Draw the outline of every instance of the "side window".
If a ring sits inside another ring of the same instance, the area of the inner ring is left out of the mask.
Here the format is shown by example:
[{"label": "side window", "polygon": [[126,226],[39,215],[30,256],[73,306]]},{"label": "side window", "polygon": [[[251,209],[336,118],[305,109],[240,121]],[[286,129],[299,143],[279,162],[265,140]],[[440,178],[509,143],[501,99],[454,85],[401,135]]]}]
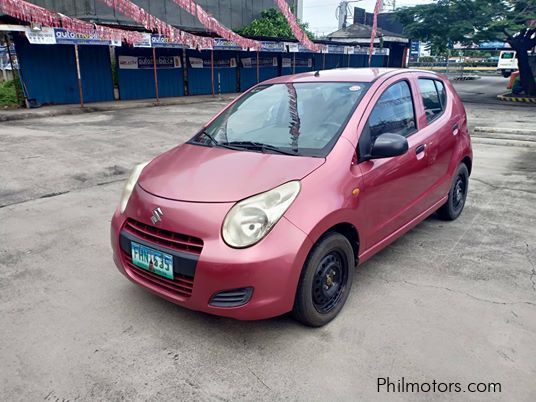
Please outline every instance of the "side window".
[{"label": "side window", "polygon": [[446,91],[443,82],[436,80],[434,82],[436,86],[439,96],[443,110],[445,110],[447,98],[446,100]]},{"label": "side window", "polygon": [[[436,118],[443,112],[442,105],[438,91],[434,82],[436,80],[428,79],[419,79],[418,83],[422,98],[427,120],[429,122],[433,121]],[[444,87],[443,90],[444,93]]]},{"label": "side window", "polygon": [[416,128],[413,101],[409,84],[405,81],[400,81],[390,86],[381,96],[371,112],[366,127],[370,134],[371,143],[373,143],[378,136],[385,133],[394,133],[402,135],[406,137],[415,132]]}]

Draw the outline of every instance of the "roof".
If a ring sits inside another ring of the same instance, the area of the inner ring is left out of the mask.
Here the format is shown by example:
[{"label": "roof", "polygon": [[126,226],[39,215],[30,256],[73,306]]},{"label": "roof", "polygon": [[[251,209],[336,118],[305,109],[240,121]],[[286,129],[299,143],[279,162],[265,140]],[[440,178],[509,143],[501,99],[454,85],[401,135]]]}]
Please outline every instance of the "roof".
[{"label": "roof", "polygon": [[372,82],[377,78],[385,74],[398,71],[402,71],[407,72],[407,69],[384,68],[341,68],[337,69],[323,70],[318,71],[318,76],[315,76],[316,72],[308,72],[292,75],[277,77],[264,82],[268,84],[283,83],[287,83],[312,82],[317,81],[326,82]]},{"label": "roof", "polygon": [[[327,35],[328,38],[332,40],[344,41],[361,40],[365,39],[369,41],[372,35],[372,27],[370,26],[358,23],[354,23],[345,28],[340,29]],[[403,35],[386,30],[379,27],[377,29],[377,37],[382,36],[384,37],[384,40],[391,41],[408,41],[408,38]]]}]

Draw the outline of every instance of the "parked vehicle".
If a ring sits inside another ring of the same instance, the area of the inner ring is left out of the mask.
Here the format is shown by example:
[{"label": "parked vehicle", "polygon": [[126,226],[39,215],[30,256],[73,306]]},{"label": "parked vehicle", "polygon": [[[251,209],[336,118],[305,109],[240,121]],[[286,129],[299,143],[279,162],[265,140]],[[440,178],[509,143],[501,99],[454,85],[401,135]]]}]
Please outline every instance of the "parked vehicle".
[{"label": "parked vehicle", "polygon": [[455,220],[464,209],[472,164],[472,151],[464,107],[450,81],[432,72],[374,68],[320,71],[280,77],[259,84],[235,100],[201,129],[192,139],[135,168],[125,187],[120,203],[112,218],[111,233],[114,260],[120,272],[132,281],[168,300],[191,309],[244,320],[269,318],[292,311],[297,319],[310,326],[323,326],[339,313],[348,297],[352,284],[355,266],[362,263],[436,211],[444,219]]},{"label": "parked vehicle", "polygon": [[497,70],[504,76],[502,77],[508,78],[511,74],[513,72],[518,70],[518,62],[517,55],[516,51],[501,51],[499,57],[497,66]]}]

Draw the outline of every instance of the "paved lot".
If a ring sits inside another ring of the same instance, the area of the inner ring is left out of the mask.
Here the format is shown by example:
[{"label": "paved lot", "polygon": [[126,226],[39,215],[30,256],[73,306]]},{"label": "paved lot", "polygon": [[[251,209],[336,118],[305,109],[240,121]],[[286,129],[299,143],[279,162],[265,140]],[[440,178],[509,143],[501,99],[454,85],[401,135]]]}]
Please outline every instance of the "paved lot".
[{"label": "paved lot", "polygon": [[[449,224],[432,217],[358,269],[352,293],[340,317],[322,329],[307,329],[286,316],[259,322],[239,322],[184,310],[145,292],[122,277],[112,264],[108,225],[127,171],[136,163],[144,161],[192,135],[198,126],[226,103],[219,101],[203,104],[131,110],[0,123],[0,237],[0,381],[3,400],[171,400],[409,400],[476,400],[533,401],[536,393],[536,189],[536,148],[492,145],[475,140],[475,161],[468,204],[460,219]],[[389,376],[392,380],[458,382],[501,382],[501,394],[377,394],[376,378]],[[502,112],[515,121],[515,112]]]}]

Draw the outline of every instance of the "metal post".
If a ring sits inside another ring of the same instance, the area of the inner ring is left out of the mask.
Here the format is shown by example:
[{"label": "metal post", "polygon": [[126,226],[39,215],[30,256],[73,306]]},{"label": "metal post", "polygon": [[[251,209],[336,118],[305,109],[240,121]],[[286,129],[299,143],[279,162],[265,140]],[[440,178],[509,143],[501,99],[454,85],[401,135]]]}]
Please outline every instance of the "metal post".
[{"label": "metal post", "polygon": [[155,86],[155,92],[156,102],[159,103],[158,81],[157,72],[156,50],[156,48],[154,47],[152,47],[153,61],[154,80]]},{"label": "metal post", "polygon": [[[6,45],[7,49],[8,56],[11,68],[13,81],[14,80],[16,79],[15,74],[18,76],[19,82],[21,85],[22,88],[24,84],[23,85],[22,78],[20,72],[16,73],[13,62],[12,54],[11,53],[10,48],[11,42],[10,44],[9,34],[5,34]],[[21,96],[19,87],[16,84],[15,86],[17,101],[21,103]],[[22,99],[23,102],[25,99],[24,92],[24,88],[23,90]]]},{"label": "metal post", "polygon": [[257,50],[256,55],[257,53],[256,62],[256,66],[257,72],[256,70],[257,76],[257,83],[261,82],[260,81],[260,77],[259,64],[259,50]]},{"label": "metal post", "polygon": [[325,69],[325,61],[326,53],[322,53],[323,57],[323,62],[322,69]]},{"label": "metal post", "polygon": [[211,51],[211,76],[212,94],[213,98],[215,95],[215,89],[214,70],[214,53],[212,48]]},{"label": "metal post", "polygon": [[296,58],[295,59],[296,54],[294,51],[293,56],[293,74],[295,74],[295,70]]},{"label": "metal post", "polygon": [[78,46],[76,43],[74,46],[75,54],[75,58],[77,71],[78,85],[79,89],[80,105],[82,109],[84,106],[83,94],[82,83],[80,66],[79,57]]}]

